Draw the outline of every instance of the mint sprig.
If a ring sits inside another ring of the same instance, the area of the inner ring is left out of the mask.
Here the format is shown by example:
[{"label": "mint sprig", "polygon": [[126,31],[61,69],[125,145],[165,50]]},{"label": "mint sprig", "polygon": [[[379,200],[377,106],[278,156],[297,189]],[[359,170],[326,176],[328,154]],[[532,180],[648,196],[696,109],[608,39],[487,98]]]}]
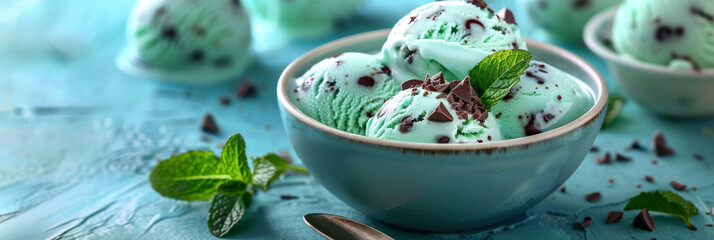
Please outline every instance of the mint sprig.
[{"label": "mint sprig", "polygon": [[309,172],[304,168],[291,165],[284,159],[272,153],[253,159],[254,170],[251,174],[245,151],[245,142],[240,134],[236,134],[227,141],[224,147],[220,158],[216,157],[211,151],[191,151],[173,156],[160,162],[152,172],[149,178],[152,188],[164,197],[187,201],[210,200],[208,219],[208,226],[211,233],[218,237],[225,236],[240,220],[252,201],[253,184],[264,190],[284,172],[290,170],[306,174]]},{"label": "mint sprig", "polygon": [[698,210],[692,202],[686,200],[676,193],[669,191],[656,191],[652,192],[643,192],[639,195],[631,199],[625,207],[624,210],[639,210],[647,207],[649,211],[658,212],[680,217],[684,220],[688,227],[693,230],[697,230],[697,228],[691,223],[689,219],[697,214]]},{"label": "mint sprig", "polygon": [[472,68],[469,74],[472,85],[484,106],[489,110],[509,93],[511,89],[520,81],[520,77],[528,67],[529,63],[533,56],[526,50],[513,49],[511,50],[504,50],[493,53],[485,58]]}]

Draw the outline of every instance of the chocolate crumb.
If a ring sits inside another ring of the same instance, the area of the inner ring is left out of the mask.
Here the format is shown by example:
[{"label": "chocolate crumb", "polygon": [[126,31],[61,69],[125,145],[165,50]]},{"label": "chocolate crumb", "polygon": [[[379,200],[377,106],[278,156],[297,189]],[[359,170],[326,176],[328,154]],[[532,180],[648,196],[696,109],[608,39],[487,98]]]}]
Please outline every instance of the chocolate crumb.
[{"label": "chocolate crumb", "polygon": [[588,216],[586,216],[583,221],[582,223],[582,227],[585,228],[589,226],[592,222],[592,218]]},{"label": "chocolate crumb", "polygon": [[633,226],[642,229],[654,232],[655,229],[655,225],[653,220],[650,215],[647,208],[643,208],[641,212],[637,215],[633,222]]},{"label": "chocolate crumb", "polygon": [[201,126],[201,129],[205,132],[215,134],[220,134],[220,132],[217,124],[212,114],[208,113],[207,112],[204,116]]},{"label": "chocolate crumb", "polygon": [[618,222],[621,220],[624,214],[624,212],[620,211],[610,211],[612,212],[608,212],[607,221],[606,219],[606,224]]},{"label": "chocolate crumb", "polygon": [[638,189],[642,187],[642,185],[641,184],[637,184],[636,187],[637,189],[638,187]]},{"label": "chocolate crumb", "polygon": [[288,194],[282,194],[284,195],[280,195],[281,200],[291,200],[298,199],[299,197],[294,195]]},{"label": "chocolate crumb", "polygon": [[585,197],[586,201],[590,202],[594,202],[600,199],[601,197],[601,196],[600,192],[592,192],[594,193],[587,194]]},{"label": "chocolate crumb", "polygon": [[653,165],[656,165],[657,164],[657,160],[655,159],[654,159],[651,161]]},{"label": "chocolate crumb", "polygon": [[690,189],[696,191],[698,188],[695,186],[691,186]]},{"label": "chocolate crumb", "polygon": [[654,178],[652,176],[646,175],[644,176],[646,181],[652,183],[654,182]]},{"label": "chocolate crumb", "polygon": [[628,162],[632,160],[632,158],[621,154],[617,152],[613,153],[615,154],[615,159],[619,162]]},{"label": "chocolate crumb", "polygon": [[640,144],[639,140],[635,140],[625,149],[628,151],[633,150],[637,150],[642,151],[647,150]]},{"label": "chocolate crumb", "polygon": [[252,81],[249,77],[243,80],[243,81],[237,89],[236,92],[236,96],[241,99],[253,96],[257,93]]},{"label": "chocolate crumb", "polygon": [[502,116],[502,112],[500,112],[494,116],[497,118],[498,119]]},{"label": "chocolate crumb", "polygon": [[608,181],[610,183],[614,183],[614,179],[613,178],[609,178]]},{"label": "chocolate crumb", "polygon": [[593,145],[592,147],[591,145],[590,151],[591,153],[595,153],[599,151],[599,148],[598,147]]},{"label": "chocolate crumb", "polygon": [[612,160],[611,155],[608,151],[603,157],[597,157],[595,158],[595,162],[598,164],[608,164],[612,163]]},{"label": "chocolate crumb", "polygon": [[675,189],[679,191],[681,191],[686,190],[687,186],[686,184],[682,184],[678,182],[673,180],[673,181],[670,182],[670,185]]},{"label": "chocolate crumb", "polygon": [[667,146],[666,141],[663,135],[660,131],[656,131],[653,137],[653,145],[655,150],[655,154],[660,157],[665,156],[669,156],[674,154],[674,150]]},{"label": "chocolate crumb", "polygon": [[228,96],[223,95],[219,97],[219,103],[220,105],[225,106],[230,105],[230,98],[226,97]]},{"label": "chocolate crumb", "polygon": [[563,186],[558,190],[562,193],[565,193],[566,192],[566,188],[567,187]]}]

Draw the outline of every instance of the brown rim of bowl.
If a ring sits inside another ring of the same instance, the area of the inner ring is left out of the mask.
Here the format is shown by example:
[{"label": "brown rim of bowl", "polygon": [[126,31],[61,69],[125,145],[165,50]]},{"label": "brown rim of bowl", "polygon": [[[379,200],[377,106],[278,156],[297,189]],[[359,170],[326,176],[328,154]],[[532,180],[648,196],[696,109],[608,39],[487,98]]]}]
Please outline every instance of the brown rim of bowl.
[{"label": "brown rim of bowl", "polygon": [[567,50],[541,42],[528,39],[524,39],[528,46],[536,46],[553,52],[574,63],[579,67],[584,69],[586,74],[597,81],[595,82],[598,92],[594,106],[579,118],[565,125],[543,133],[531,136],[514,139],[485,143],[444,144],[432,143],[418,143],[379,139],[346,132],[326,125],[315,120],[298,110],[288,98],[288,85],[291,81],[298,67],[319,56],[323,56],[327,53],[353,44],[353,43],[388,35],[390,29],[384,29],[358,34],[333,41],[320,46],[302,55],[289,64],[280,76],[277,88],[278,101],[289,114],[311,127],[344,139],[362,143],[385,147],[407,150],[422,151],[426,150],[439,151],[490,150],[513,147],[524,146],[555,138],[582,126],[594,121],[604,109],[607,103],[608,91],[604,78],[591,64]]},{"label": "brown rim of bowl", "polygon": [[[632,59],[624,58],[603,45],[599,40],[599,34],[606,22],[613,20],[617,11],[618,7],[616,6],[603,11],[594,16],[591,20],[588,21],[584,29],[583,34],[584,41],[586,45],[592,52],[608,61],[649,72],[672,75],[672,74],[695,77],[705,77],[709,76],[714,77],[714,69],[702,69],[700,72],[675,70],[666,66],[636,61]],[[701,78],[705,80],[711,80],[709,79]]]}]

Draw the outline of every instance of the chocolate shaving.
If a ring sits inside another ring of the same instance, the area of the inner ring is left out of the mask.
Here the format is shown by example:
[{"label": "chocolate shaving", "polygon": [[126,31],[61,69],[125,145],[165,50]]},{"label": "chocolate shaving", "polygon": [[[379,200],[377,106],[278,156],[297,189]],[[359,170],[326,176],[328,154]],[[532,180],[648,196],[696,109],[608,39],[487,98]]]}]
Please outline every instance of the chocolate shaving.
[{"label": "chocolate shaving", "polygon": [[510,10],[506,8],[502,8],[501,11],[500,9],[496,15],[497,16],[501,19],[510,24],[515,24],[517,25],[515,18],[513,14]]},{"label": "chocolate shaving", "polygon": [[637,215],[633,222],[633,226],[642,229],[654,232],[655,228],[655,224],[648,211],[648,208],[643,208],[641,212]]},{"label": "chocolate shaving", "polygon": [[408,80],[404,82],[403,82],[401,86],[402,90],[405,90],[414,87],[418,87],[418,86],[423,84],[424,82],[424,81],[417,79],[410,79],[412,80]]},{"label": "chocolate shaving", "polygon": [[675,189],[679,191],[681,191],[686,190],[687,186],[686,184],[682,184],[678,182],[673,180],[673,181],[670,182],[670,185]]},{"label": "chocolate shaving", "polygon": [[220,134],[220,132],[217,124],[214,118],[210,113],[206,113],[202,121],[201,128],[204,132],[215,134]]},{"label": "chocolate shaving", "polygon": [[615,159],[619,162],[628,162],[632,160],[632,158],[621,154],[617,152],[613,153],[615,154]]},{"label": "chocolate shaving", "polygon": [[471,28],[471,24],[476,24],[480,26],[484,29],[486,29],[485,28],[484,24],[480,21],[476,19],[470,19],[466,21],[465,24],[466,29],[470,30]]},{"label": "chocolate shaving", "polygon": [[440,102],[436,109],[427,117],[427,120],[435,122],[449,122],[453,121],[453,118],[446,107],[443,103],[444,102]]},{"label": "chocolate shaving", "polygon": [[280,195],[281,200],[291,200],[298,199],[299,197],[294,195],[288,194],[282,194],[284,195]]},{"label": "chocolate shaving", "polygon": [[673,155],[674,154],[674,150],[667,146],[665,139],[663,135],[660,131],[656,131],[653,137],[653,144],[655,152],[656,155],[660,157]]},{"label": "chocolate shaving", "polygon": [[599,192],[592,192],[594,193],[587,194],[585,197],[586,201],[590,202],[594,202],[600,199],[601,197],[601,193]]},{"label": "chocolate shaving", "polygon": [[612,212],[608,212],[607,221],[606,219],[606,224],[618,222],[621,220],[624,214],[624,212],[620,211],[610,211]]}]

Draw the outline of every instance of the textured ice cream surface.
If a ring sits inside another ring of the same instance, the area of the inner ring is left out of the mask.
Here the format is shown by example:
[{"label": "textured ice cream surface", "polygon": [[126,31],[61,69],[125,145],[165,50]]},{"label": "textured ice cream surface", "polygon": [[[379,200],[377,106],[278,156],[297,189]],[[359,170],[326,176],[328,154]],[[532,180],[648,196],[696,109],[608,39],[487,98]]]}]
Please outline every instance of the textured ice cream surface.
[{"label": "textured ice cream surface", "polygon": [[583,29],[588,20],[593,16],[603,10],[617,5],[623,0],[521,0],[520,4],[528,14],[535,24],[547,31],[551,34],[565,40],[576,41],[581,41]]},{"label": "textured ice cream surface", "polygon": [[627,0],[620,6],[615,17],[613,25],[613,43],[616,50],[621,54],[635,59],[642,62],[668,66],[677,69],[703,69],[714,68],[714,1],[708,0]]},{"label": "textured ice cream surface", "polygon": [[489,114],[497,116],[503,138],[510,139],[533,135],[562,126],[578,118],[587,112],[594,104],[593,95],[584,84],[572,76],[556,68],[542,62],[532,61],[520,80],[511,90],[509,95],[493,106]]},{"label": "textured ice cream surface", "polygon": [[526,49],[515,21],[509,11],[495,12],[485,6],[483,1],[440,1],[426,4],[414,10],[405,16],[395,25],[382,49],[383,61],[389,64],[400,82],[410,79],[423,79],[426,74],[433,75],[442,71],[446,79],[462,79],[478,63],[487,56],[497,51],[517,48]]},{"label": "textured ice cream surface", "polygon": [[251,62],[252,56],[250,49],[251,35],[249,21],[240,1],[226,0],[196,1],[192,0],[142,0],[137,3],[130,18],[127,30],[128,48],[136,64],[148,69],[159,69],[163,71],[185,72],[200,68],[205,73],[215,69],[215,74],[203,74],[202,78],[207,79],[239,74],[246,65]]},{"label": "textured ice cream surface", "polygon": [[296,79],[294,88],[291,94],[292,102],[305,114],[322,123],[332,127],[352,133],[364,135],[367,121],[377,112],[384,102],[400,90],[400,84],[392,78],[390,68],[383,64],[376,56],[360,53],[343,53],[323,60],[316,64],[302,76]]},{"label": "textured ice cream surface", "polygon": [[425,143],[478,143],[502,140],[496,119],[485,110],[471,87],[468,77],[464,80],[445,83],[442,73],[440,73],[425,81],[417,80],[409,80],[403,83],[401,91],[385,103],[377,113],[367,124],[367,136],[381,139]]},{"label": "textured ice cream surface", "polygon": [[242,2],[247,6],[255,23],[263,23],[272,24],[279,29],[291,36],[304,37],[323,35],[332,31],[339,21],[347,19],[352,13],[364,0],[243,0]]}]

